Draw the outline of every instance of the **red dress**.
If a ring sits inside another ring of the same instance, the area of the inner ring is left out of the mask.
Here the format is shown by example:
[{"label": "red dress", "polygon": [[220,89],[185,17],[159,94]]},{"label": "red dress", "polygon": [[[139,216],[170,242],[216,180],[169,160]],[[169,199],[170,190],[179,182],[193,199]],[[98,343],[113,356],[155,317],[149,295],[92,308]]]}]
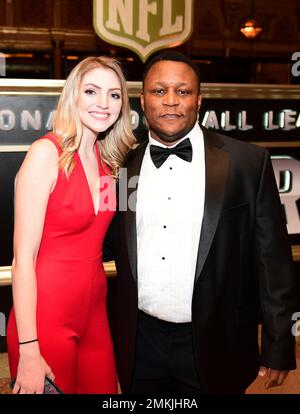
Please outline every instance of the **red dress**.
[{"label": "red dress", "polygon": [[[113,185],[108,185],[100,194],[100,202],[110,200],[109,211],[100,210],[96,214],[86,175],[78,153],[75,153],[75,167],[68,180],[60,169],[55,187],[50,196],[46,212],[44,228],[36,265],[37,289],[37,329],[41,354],[51,368],[56,378],[55,382],[65,393],[117,393],[117,381],[112,342],[107,318],[106,303],[106,279],[102,259],[102,248],[104,237],[115,212],[116,200]],[[16,378],[19,355],[18,337],[13,309],[8,323],[7,336],[9,363],[12,378]],[[109,174],[108,169],[101,165],[98,146],[95,145],[98,160],[100,181],[107,181]],[[54,134],[50,133],[40,139],[50,139],[61,153]]]}]

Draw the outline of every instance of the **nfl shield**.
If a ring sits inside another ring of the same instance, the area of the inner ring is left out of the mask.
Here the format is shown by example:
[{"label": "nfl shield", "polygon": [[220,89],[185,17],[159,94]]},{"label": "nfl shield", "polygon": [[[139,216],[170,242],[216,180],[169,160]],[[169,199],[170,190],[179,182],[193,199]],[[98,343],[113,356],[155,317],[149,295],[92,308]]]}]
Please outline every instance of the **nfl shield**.
[{"label": "nfl shield", "polygon": [[109,43],[116,45],[125,47],[132,50],[139,55],[143,62],[156,50],[177,46],[183,43],[191,36],[193,28],[193,0],[94,0],[94,28],[99,37]]}]

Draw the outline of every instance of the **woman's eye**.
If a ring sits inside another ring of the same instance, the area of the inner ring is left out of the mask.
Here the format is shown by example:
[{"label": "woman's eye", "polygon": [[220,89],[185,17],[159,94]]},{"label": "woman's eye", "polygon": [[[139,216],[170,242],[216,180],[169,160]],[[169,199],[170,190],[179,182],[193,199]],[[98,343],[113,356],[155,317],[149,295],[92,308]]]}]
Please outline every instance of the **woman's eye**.
[{"label": "woman's eye", "polygon": [[121,95],[118,93],[113,93],[111,94],[112,98],[113,98],[117,100],[117,99],[121,99]]},{"label": "woman's eye", "polygon": [[89,95],[92,94],[96,93],[95,90],[91,89],[88,89],[84,91],[84,93]]}]

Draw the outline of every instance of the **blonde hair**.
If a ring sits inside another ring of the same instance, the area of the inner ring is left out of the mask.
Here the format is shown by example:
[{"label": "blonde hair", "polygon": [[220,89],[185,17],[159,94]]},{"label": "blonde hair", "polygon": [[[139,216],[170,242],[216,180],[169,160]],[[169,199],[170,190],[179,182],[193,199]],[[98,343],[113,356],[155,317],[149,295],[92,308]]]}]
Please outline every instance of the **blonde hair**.
[{"label": "blonde hair", "polygon": [[62,150],[59,160],[59,167],[69,176],[72,172],[75,166],[74,156],[76,151],[80,146],[83,130],[81,121],[78,112],[77,105],[81,83],[86,73],[96,68],[101,68],[113,71],[117,76],[120,82],[121,87],[122,103],[120,114],[117,120],[108,130],[101,134],[101,138],[98,142],[101,160],[103,161],[110,167],[112,176],[117,178],[119,169],[122,165],[127,154],[136,142],[131,128],[129,99],[125,79],[119,64],[114,58],[100,56],[102,57],[88,57],[75,66],[69,75],[64,86],[59,100],[54,118],[53,127],[53,131],[58,138],[59,144]]}]

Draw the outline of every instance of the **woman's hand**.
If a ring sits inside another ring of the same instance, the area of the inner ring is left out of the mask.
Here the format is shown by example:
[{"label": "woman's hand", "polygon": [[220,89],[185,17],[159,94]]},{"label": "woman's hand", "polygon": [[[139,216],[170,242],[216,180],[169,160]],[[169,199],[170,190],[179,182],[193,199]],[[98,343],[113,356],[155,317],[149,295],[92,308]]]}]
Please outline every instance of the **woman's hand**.
[{"label": "woman's hand", "polygon": [[50,368],[40,353],[38,345],[35,343],[33,344],[20,345],[20,356],[18,368],[17,376],[15,384],[13,388],[13,394],[44,394],[44,380],[47,375],[52,381],[56,380]]}]

